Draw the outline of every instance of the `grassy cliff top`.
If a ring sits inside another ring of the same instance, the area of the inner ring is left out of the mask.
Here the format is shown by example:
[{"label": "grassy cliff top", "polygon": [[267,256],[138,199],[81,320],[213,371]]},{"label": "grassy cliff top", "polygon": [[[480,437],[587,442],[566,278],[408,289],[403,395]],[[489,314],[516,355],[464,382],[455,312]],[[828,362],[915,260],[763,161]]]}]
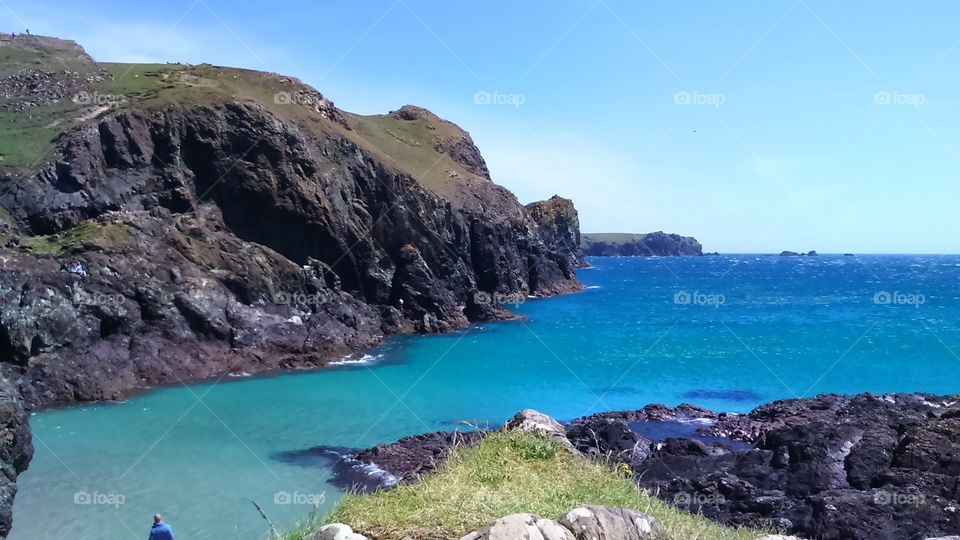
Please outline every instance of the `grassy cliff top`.
[{"label": "grassy cliff top", "polygon": [[92,60],[77,43],[50,37],[0,34],[0,169],[21,173],[32,171],[53,160],[59,136],[111,114],[129,110],[148,110],[171,106],[213,106],[234,102],[254,102],[285,122],[293,122],[317,134],[347,137],[386,164],[418,180],[421,184],[458,205],[494,201],[508,202],[512,195],[493,184],[467,132],[419,107],[406,106],[390,114],[365,116],[342,112],[315,90],[295,78],[265,72],[208,65],[103,63]]},{"label": "grassy cliff top", "polygon": [[642,241],[649,235],[645,233],[583,233],[581,236],[581,245],[586,245],[591,243],[602,242],[613,245],[625,244]]},{"label": "grassy cliff top", "polygon": [[[531,513],[550,519],[587,504],[633,509],[653,515],[663,526],[668,538],[694,538],[702,540],[751,540],[759,535],[756,531],[726,528],[702,517],[689,514],[636,489],[631,479],[601,464],[571,455],[549,439],[523,432],[510,431],[493,433],[483,438],[477,446],[457,448],[437,470],[419,482],[368,495],[346,495],[329,517],[328,522],[346,523],[363,534],[384,540],[410,538],[416,539],[457,538],[498,518],[517,513]],[[306,525],[287,537],[298,540],[313,527]]]}]

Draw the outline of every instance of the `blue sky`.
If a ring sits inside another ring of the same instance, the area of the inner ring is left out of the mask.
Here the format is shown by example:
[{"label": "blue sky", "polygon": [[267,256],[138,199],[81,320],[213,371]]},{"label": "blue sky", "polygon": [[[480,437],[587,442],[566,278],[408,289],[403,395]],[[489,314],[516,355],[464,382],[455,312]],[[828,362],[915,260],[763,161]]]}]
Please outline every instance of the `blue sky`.
[{"label": "blue sky", "polygon": [[46,0],[0,0],[0,29],[52,35],[78,40],[97,60],[206,62],[279,72],[302,78],[350,112],[379,113],[410,103],[424,106],[470,130],[488,162],[495,181],[509,187],[524,203],[558,194],[575,199],[584,232],[664,230],[697,236],[708,250],[727,252],[777,252],[784,249],[828,252],[955,253],[960,249],[960,177],[960,135],[956,126],[960,113],[960,3],[948,1],[907,2],[779,0],[761,2],[499,1],[478,3],[410,0],[370,0],[362,2],[259,2],[192,0],[144,3],[104,0],[70,3]]}]

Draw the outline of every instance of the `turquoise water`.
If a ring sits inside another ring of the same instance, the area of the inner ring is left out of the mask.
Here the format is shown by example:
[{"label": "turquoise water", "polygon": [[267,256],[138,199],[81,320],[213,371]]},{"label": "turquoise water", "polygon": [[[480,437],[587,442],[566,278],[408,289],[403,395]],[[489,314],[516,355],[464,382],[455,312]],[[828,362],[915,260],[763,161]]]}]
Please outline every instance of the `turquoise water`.
[{"label": "turquoise water", "polygon": [[260,539],[268,529],[249,499],[257,501],[273,521],[285,526],[307,515],[315,502],[323,514],[339,497],[324,466],[305,467],[276,460],[276,453],[320,445],[364,447],[414,433],[451,428],[459,419],[495,425],[522,408],[534,407],[564,420],[603,410],[635,408],[651,402],[690,402],[720,410],[745,411],[768,400],[827,392],[895,391],[960,392],[960,256],[882,256],[795,258],[743,255],[715,257],[662,259],[600,258],[579,276],[590,287],[580,294],[524,303],[515,310],[530,317],[528,321],[478,325],[453,335],[395,338],[374,352],[370,363],[305,373],[156,390],[119,404],[101,404],[33,415],[36,455],[29,470],[21,477],[12,540],[144,538],[153,512],[163,512],[180,539]]}]

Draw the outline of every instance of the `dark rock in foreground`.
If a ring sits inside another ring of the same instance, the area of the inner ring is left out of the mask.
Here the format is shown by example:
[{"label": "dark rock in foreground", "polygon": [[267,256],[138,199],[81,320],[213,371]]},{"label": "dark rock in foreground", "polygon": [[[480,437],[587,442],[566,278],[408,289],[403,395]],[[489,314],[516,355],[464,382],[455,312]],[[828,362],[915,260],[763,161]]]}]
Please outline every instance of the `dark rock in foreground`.
[{"label": "dark rock in foreground", "polygon": [[[639,484],[669,501],[726,524],[764,526],[809,538],[913,539],[960,533],[960,518],[957,514],[960,465],[960,414],[956,398],[915,395],[864,396],[827,395],[805,400],[786,400],[765,405],[744,416],[718,414],[715,424],[698,430],[700,434],[717,436],[752,444],[752,448],[737,452],[722,444],[693,439],[670,439],[653,444],[649,456],[620,455],[633,469]],[[591,423],[594,428],[609,431],[602,415]]]},{"label": "dark rock in foreground", "polygon": [[[676,505],[728,525],[763,527],[802,537],[819,539],[910,540],[960,534],[960,398],[921,394],[863,395],[851,396],[825,395],[814,398],[778,401],[760,407],[746,415],[718,414],[692,406],[673,408],[655,405],[640,410],[605,413],[577,419],[566,426],[567,438],[582,454],[631,466],[639,486]],[[418,451],[412,439],[405,439],[402,452],[412,468],[399,467],[390,471],[397,476],[420,471],[418,461],[409,456]],[[648,428],[657,425],[687,425],[691,434],[679,437],[644,436],[666,431]],[[435,456],[445,453],[435,445],[450,437],[432,434],[423,453]],[[378,447],[378,454],[392,456],[391,445]],[[376,455],[367,451],[362,459],[376,460]]]},{"label": "dark rock in foreground", "polygon": [[354,457],[361,462],[372,463],[393,476],[400,482],[407,482],[415,480],[428,473],[444,460],[453,448],[460,445],[470,445],[478,441],[482,436],[482,432],[446,432],[443,431],[403,438],[392,444],[382,445],[359,452]]}]

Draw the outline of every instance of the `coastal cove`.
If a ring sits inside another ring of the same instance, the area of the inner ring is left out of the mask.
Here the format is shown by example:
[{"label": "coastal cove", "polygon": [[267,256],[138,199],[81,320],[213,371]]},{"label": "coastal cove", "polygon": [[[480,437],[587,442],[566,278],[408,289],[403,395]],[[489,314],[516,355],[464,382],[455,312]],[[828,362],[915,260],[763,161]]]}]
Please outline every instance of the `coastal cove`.
[{"label": "coastal cove", "polygon": [[[158,389],[117,404],[95,404],[32,415],[36,453],[28,471],[20,477],[11,539],[58,538],[68,526],[72,538],[140,538],[152,513],[162,510],[184,538],[260,538],[268,529],[249,500],[255,500],[278,525],[286,526],[307,515],[315,502],[325,514],[339,497],[328,462],[321,459],[285,459],[291,453],[317,446],[363,448],[415,433],[453,429],[463,422],[494,427],[517,411],[531,406],[562,420],[603,411],[635,409],[649,403],[690,403],[721,411],[744,412],[771,400],[833,392],[960,392],[960,305],[957,284],[960,256],[882,256],[787,258],[757,255],[651,258],[592,258],[593,268],[577,271],[586,288],[582,293],[506,306],[529,320],[478,324],[448,335],[392,337],[382,346],[332,369]],[[922,295],[923,303],[900,303],[898,293],[916,299]]]}]

